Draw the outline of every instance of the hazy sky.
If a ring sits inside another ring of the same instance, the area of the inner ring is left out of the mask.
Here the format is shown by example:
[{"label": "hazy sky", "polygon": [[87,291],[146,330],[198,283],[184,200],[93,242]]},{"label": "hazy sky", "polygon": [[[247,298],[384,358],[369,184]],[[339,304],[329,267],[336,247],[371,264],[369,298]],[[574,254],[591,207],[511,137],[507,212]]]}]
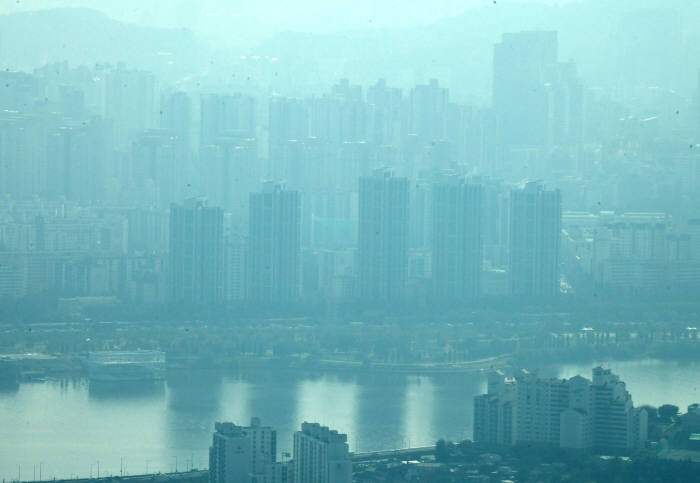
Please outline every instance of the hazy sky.
[{"label": "hazy sky", "polygon": [[60,7],[87,7],[100,10],[116,19],[146,25],[188,28],[203,36],[227,37],[243,34],[250,37],[264,38],[276,32],[289,30],[313,32],[322,32],[373,27],[397,27],[430,23],[442,18],[456,15],[470,8],[482,6],[497,8],[510,4],[527,2],[534,3],[561,4],[572,0],[487,0],[331,0],[297,0],[293,1],[271,0],[16,0],[0,1],[0,13]]}]

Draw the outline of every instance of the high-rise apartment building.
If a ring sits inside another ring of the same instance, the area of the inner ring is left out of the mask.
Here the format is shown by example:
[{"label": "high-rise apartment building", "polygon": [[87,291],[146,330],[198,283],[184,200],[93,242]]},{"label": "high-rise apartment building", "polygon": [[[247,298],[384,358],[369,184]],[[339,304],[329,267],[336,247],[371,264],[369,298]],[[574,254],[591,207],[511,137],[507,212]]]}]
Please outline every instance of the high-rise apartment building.
[{"label": "high-rise apartment building", "polygon": [[561,193],[557,190],[546,190],[541,184],[530,182],[524,188],[511,191],[509,242],[509,266],[512,294],[516,296],[552,297],[558,295],[560,288],[560,243],[562,216]]},{"label": "high-rise apartment building", "polygon": [[[99,177],[95,176],[94,169],[101,160],[90,152],[91,136],[83,122],[83,126],[65,125],[48,133],[47,142],[47,166],[51,175],[46,176],[46,194],[53,199],[58,199],[62,197],[66,199],[86,202],[95,199],[84,192],[93,184],[98,182]],[[89,176],[88,172],[92,172],[93,176]]]},{"label": "high-rise apartment building", "polygon": [[309,107],[309,135],[325,142],[329,142],[333,144],[362,141],[366,139],[367,125],[367,106],[362,99],[362,86],[350,85],[348,79],[343,79],[337,85],[332,86],[331,93],[309,99],[307,103]]},{"label": "high-rise apartment building", "polygon": [[214,483],[270,483],[281,478],[272,478],[275,473],[277,443],[275,430],[268,426],[262,426],[259,418],[253,418],[249,426],[239,426],[230,422],[215,422],[215,431],[209,454],[209,482]]},{"label": "high-rise apartment building", "polygon": [[259,188],[260,173],[257,156],[258,143],[256,138],[230,133],[232,134],[219,136],[213,143],[209,144],[200,152],[201,182],[213,200],[227,212],[231,213],[238,225],[244,227],[247,223],[249,194]]},{"label": "high-rise apartment building", "polygon": [[228,301],[235,301],[239,302],[245,299],[245,276],[246,278],[245,269],[246,251],[247,245],[245,239],[239,235],[230,233],[225,236],[224,243],[224,299]]},{"label": "high-rise apartment building", "polygon": [[478,442],[506,445],[521,443],[528,444],[535,443],[553,445],[573,449],[588,449],[594,447],[603,451],[627,451],[643,448],[647,438],[647,415],[644,409],[634,408],[631,397],[623,382],[608,369],[598,367],[593,369],[593,381],[580,376],[567,379],[544,379],[526,371],[521,371],[513,377],[506,377],[500,371],[489,375],[487,394],[476,396],[474,400],[474,440]]},{"label": "high-rise apartment building", "polygon": [[294,483],[350,483],[352,479],[352,462],[350,457],[346,434],[341,434],[317,423],[304,422],[301,426],[301,431],[297,431],[294,435],[294,448],[293,452],[294,466]]},{"label": "high-rise apartment building", "polygon": [[[674,277],[673,271],[669,270],[671,259],[668,248],[671,243],[669,224],[670,220],[668,216],[662,213],[625,213],[618,215],[603,211],[598,218],[599,225],[594,228],[594,240],[591,267],[593,276],[596,281],[609,287],[624,288],[646,288],[666,286]],[[688,269],[691,265],[686,259],[684,264]]]},{"label": "high-rise apartment building", "polygon": [[200,109],[200,150],[211,144],[215,144],[220,137],[233,135],[247,137],[255,137],[256,128],[255,101],[253,97],[241,95],[230,95],[210,94],[201,96]]},{"label": "high-rise apartment building", "polygon": [[110,71],[106,74],[105,97],[105,117],[113,122],[114,141],[115,147],[120,148],[127,146],[132,139],[139,133],[155,126],[154,108],[155,78],[151,72],[126,68],[124,64],[119,64],[116,69]]},{"label": "high-rise apartment building", "polygon": [[432,218],[433,227],[432,234],[432,271],[433,272],[434,296],[453,300],[474,298],[480,295],[480,283],[482,268],[482,225],[481,221],[483,190],[480,184],[472,184],[463,179],[454,179],[434,185],[433,189],[432,204],[433,209]]},{"label": "high-rise apartment building", "polygon": [[175,301],[201,304],[219,302],[223,297],[223,213],[220,208],[208,207],[205,200],[192,198],[186,200],[182,205],[172,204],[170,211],[170,298]]},{"label": "high-rise apartment building", "polygon": [[410,191],[409,233],[409,249],[428,250],[432,245],[433,240],[431,235],[433,231],[433,204],[434,188],[429,182],[418,182],[414,184],[411,182]]},{"label": "high-rise apartment building", "polygon": [[646,441],[647,429],[647,416],[645,410],[633,407],[632,399],[624,383],[609,369],[597,366],[593,371],[593,379],[591,396],[593,435],[593,440],[596,447],[612,450],[643,447]]},{"label": "high-rise apartment building", "polygon": [[557,31],[525,31],[514,33],[504,33],[501,42],[494,46],[492,106],[493,105],[496,164],[516,179],[524,177],[542,176],[560,169],[568,156],[578,156],[575,149],[554,164],[548,161],[553,146],[558,146],[565,150],[578,146],[581,141],[583,112],[582,108],[583,92],[575,64],[558,62],[558,48]]},{"label": "high-rise apartment building", "polygon": [[484,260],[490,268],[506,268],[508,264],[508,257],[509,203],[510,199],[509,194],[510,189],[501,180],[485,177],[473,179],[483,186],[482,229]]},{"label": "high-rise apartment building", "polygon": [[404,178],[394,177],[389,169],[376,170],[373,176],[359,178],[359,189],[358,265],[360,290],[360,297],[367,299],[394,299],[403,297],[405,293],[408,265],[409,209],[408,179]]},{"label": "high-rise apartment building", "polygon": [[559,414],[568,407],[568,387],[565,381],[557,379],[541,379],[534,374],[523,371],[517,376],[517,394],[516,405],[517,411],[516,442],[529,442],[558,444],[559,439]]},{"label": "high-rise apartment building", "polygon": [[247,256],[247,298],[251,300],[280,302],[296,300],[299,296],[300,282],[300,241],[301,209],[300,192],[286,189],[282,184],[267,182],[260,193],[251,193],[249,207],[249,232]]},{"label": "high-rise apartment building", "polygon": [[[46,164],[47,160],[49,137],[47,131],[47,123],[33,116],[6,110],[0,110],[0,192],[18,199],[30,198],[38,193],[46,193],[49,175]],[[61,182],[63,178],[59,173],[57,177],[53,172],[51,176],[59,179],[53,183]]]},{"label": "high-rise apartment building", "polygon": [[368,140],[376,145],[399,145],[403,136],[408,131],[408,123],[406,114],[407,108],[400,88],[388,87],[385,79],[379,79],[375,85],[368,87],[367,92],[368,114]]},{"label": "high-rise apartment building", "polygon": [[493,88],[492,103],[496,119],[498,140],[504,150],[516,146],[546,144],[548,135],[547,129],[548,107],[547,91],[544,84],[545,67],[557,63],[558,52],[557,33],[552,31],[528,31],[503,34],[502,41],[494,46],[493,65]]},{"label": "high-rise apartment building", "polygon": [[23,113],[30,113],[33,107],[32,104],[35,99],[40,93],[40,85],[39,80],[34,76],[24,72],[4,70],[0,72],[0,109],[3,111],[17,111]]},{"label": "high-rise apartment building", "polygon": [[517,421],[516,407],[517,395],[517,384],[515,378],[506,378],[501,371],[495,371],[488,376],[487,394],[475,396],[474,401],[473,437],[475,442],[484,442],[493,444],[508,445],[515,444],[517,435],[515,425]]},{"label": "high-rise apartment building", "polygon": [[441,140],[445,139],[446,131],[446,116],[449,100],[449,89],[439,86],[438,79],[431,79],[428,85],[417,85],[411,90],[409,99],[410,109],[410,133],[417,135],[422,142],[428,142]]},{"label": "high-rise apartment building", "polygon": [[210,94],[201,96],[200,113],[200,150],[199,161],[201,168],[200,180],[208,195],[227,212],[231,213],[239,226],[246,227],[248,212],[248,194],[257,189],[262,172],[258,162],[258,142],[256,136],[256,103],[253,97],[242,95],[228,95]]},{"label": "high-rise apartment building", "polygon": [[[285,147],[289,141],[294,140],[300,142],[306,139],[309,135],[309,117],[308,106],[306,102],[299,99],[280,97],[275,97],[270,100],[269,109],[268,158],[272,164],[280,163],[285,151]],[[272,165],[268,170],[267,175],[275,175]]]},{"label": "high-rise apartment building", "polygon": [[188,168],[188,158],[187,153],[180,142],[171,132],[164,129],[150,129],[137,136],[132,145],[131,165],[127,174],[130,184],[134,189],[133,197],[142,205],[165,208],[172,203],[178,203],[185,198],[187,191],[185,182]]},{"label": "high-rise apartment building", "polygon": [[169,131],[174,138],[175,143],[187,154],[191,148],[192,114],[192,107],[190,98],[188,94],[184,92],[175,92],[161,98],[160,121],[160,128]]}]

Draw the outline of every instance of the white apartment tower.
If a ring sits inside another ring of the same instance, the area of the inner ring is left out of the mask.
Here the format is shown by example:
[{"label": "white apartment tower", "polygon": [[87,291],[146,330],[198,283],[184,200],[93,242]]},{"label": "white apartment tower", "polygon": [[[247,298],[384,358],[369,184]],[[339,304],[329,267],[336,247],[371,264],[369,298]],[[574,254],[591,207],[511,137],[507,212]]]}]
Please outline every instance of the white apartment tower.
[{"label": "white apartment tower", "polygon": [[520,443],[557,445],[563,448],[578,449],[595,448],[602,451],[622,452],[643,448],[647,438],[647,415],[645,410],[633,407],[632,399],[623,382],[608,369],[598,367],[593,370],[593,382],[580,376],[567,379],[542,379],[526,371],[521,371],[512,378],[507,378],[500,372],[493,373],[489,378],[487,394],[474,397],[474,441],[505,445]]},{"label": "white apartment tower", "polygon": [[646,441],[647,433],[647,415],[645,410],[633,407],[632,399],[623,382],[611,370],[600,367],[596,367],[593,371],[593,380],[591,398],[594,443],[596,447],[612,450],[643,447]]},{"label": "white apartment tower", "polygon": [[341,434],[317,423],[303,422],[300,430],[294,434],[294,483],[350,483],[352,479],[352,463],[350,457],[346,434]]},{"label": "white apartment tower", "polygon": [[510,445],[515,444],[517,418],[516,409],[517,387],[515,378],[506,378],[501,371],[495,371],[489,375],[487,394],[476,396],[474,400],[474,441],[503,445]]},{"label": "white apartment tower", "polygon": [[239,426],[230,422],[216,423],[209,459],[209,483],[266,483],[271,480],[270,475],[274,475],[274,469],[276,465],[276,431],[268,426],[262,426],[258,418],[253,418],[249,427]]}]

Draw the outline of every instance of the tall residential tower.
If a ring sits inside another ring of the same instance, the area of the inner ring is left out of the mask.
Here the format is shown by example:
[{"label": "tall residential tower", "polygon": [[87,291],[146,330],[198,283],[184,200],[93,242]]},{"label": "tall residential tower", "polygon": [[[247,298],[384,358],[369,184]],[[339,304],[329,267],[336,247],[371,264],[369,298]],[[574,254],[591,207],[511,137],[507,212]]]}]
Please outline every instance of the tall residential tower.
[{"label": "tall residential tower", "polygon": [[170,298],[174,301],[201,304],[221,301],[223,294],[223,213],[220,208],[208,207],[205,200],[192,198],[185,200],[183,205],[172,204],[170,212]]},{"label": "tall residential tower", "polygon": [[215,422],[215,431],[209,455],[209,483],[257,483],[268,482],[273,483],[269,476],[275,472],[277,446],[276,431],[268,426],[262,426],[259,418],[252,418],[250,426],[239,426],[230,422]]},{"label": "tall residential tower", "polygon": [[560,238],[562,218],[562,202],[559,190],[546,190],[541,184],[530,182],[524,188],[511,191],[509,246],[509,269],[511,280],[511,291],[514,296],[552,297],[558,295],[560,288]]},{"label": "tall residential tower", "polygon": [[300,292],[300,241],[301,209],[300,192],[291,190],[286,190],[282,184],[269,182],[264,184],[262,192],[251,193],[249,207],[249,231],[247,267],[247,298],[251,300],[280,302],[297,300]]},{"label": "tall residential tower", "polygon": [[358,265],[359,271],[360,297],[367,299],[396,299],[405,296],[408,260],[409,196],[407,178],[394,177],[390,170],[379,169],[371,176],[360,178],[359,185]]},{"label": "tall residential tower", "polygon": [[317,423],[304,422],[301,426],[301,431],[297,431],[294,435],[294,483],[350,483],[352,479],[352,462],[350,457],[346,434],[341,434]]},{"label": "tall residential tower", "polygon": [[434,288],[434,295],[439,298],[452,299],[471,299],[480,295],[480,282],[482,267],[482,225],[481,221],[483,190],[481,185],[468,183],[465,179],[453,179],[435,185],[433,189],[432,243],[433,255],[432,265]]}]

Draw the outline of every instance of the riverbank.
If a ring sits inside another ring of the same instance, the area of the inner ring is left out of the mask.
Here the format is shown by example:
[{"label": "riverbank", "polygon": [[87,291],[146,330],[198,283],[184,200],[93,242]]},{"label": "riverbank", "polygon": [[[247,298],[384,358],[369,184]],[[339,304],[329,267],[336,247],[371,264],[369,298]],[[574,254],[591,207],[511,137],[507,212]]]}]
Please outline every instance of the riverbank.
[{"label": "riverbank", "polygon": [[[114,483],[118,482],[131,483],[208,483],[208,471],[202,470],[200,471],[193,471],[173,473],[161,473],[126,476],[112,476],[89,478],[59,479],[55,479],[49,480],[53,483]],[[12,480],[7,483],[38,483],[45,480]]]},{"label": "riverbank", "polygon": [[[272,357],[244,357],[232,359],[190,358],[167,357],[166,362],[166,370],[170,373],[197,369],[252,370],[266,369],[275,370],[282,369],[324,372],[361,372],[406,373],[420,375],[447,373],[474,373],[487,370],[505,368],[512,357],[511,353],[497,356],[470,361],[443,363],[385,363],[332,360],[297,357],[276,358]],[[46,377],[69,376],[88,376],[84,361],[85,355],[60,355],[28,353],[26,354],[8,354],[0,355],[0,363],[6,366],[17,382],[40,381]],[[9,379],[4,383],[8,384],[16,382]]]},{"label": "riverbank", "polygon": [[501,369],[507,367],[513,356],[512,354],[503,354],[497,356],[469,361],[451,362],[440,363],[440,362],[394,363],[366,362],[325,359],[316,360],[311,358],[303,359],[279,358],[258,358],[242,359],[237,361],[237,367],[241,369],[257,369],[269,367],[284,367],[290,369],[299,369],[308,371],[331,372],[356,372],[403,373],[417,375],[426,375],[450,373],[461,373],[466,374],[482,372],[492,369]]},{"label": "riverbank", "polygon": [[[531,368],[554,364],[583,364],[606,360],[622,362],[643,359],[654,359],[672,362],[684,362],[700,360],[697,344],[675,344],[675,350],[661,350],[655,346],[621,348],[613,346],[592,346],[564,349],[547,349],[504,354],[469,361],[396,363],[317,358],[305,355],[281,357],[260,356],[226,357],[186,357],[168,354],[166,358],[166,373],[170,376],[181,372],[205,370],[230,371],[301,371],[307,373],[375,373],[379,374],[388,373],[420,375],[457,374],[473,374],[511,367]],[[0,365],[3,369],[3,376],[0,380],[0,387],[9,387],[19,382],[39,382],[50,377],[88,377],[88,372],[84,361],[86,354],[71,355],[28,353],[24,354],[0,354]]]}]

